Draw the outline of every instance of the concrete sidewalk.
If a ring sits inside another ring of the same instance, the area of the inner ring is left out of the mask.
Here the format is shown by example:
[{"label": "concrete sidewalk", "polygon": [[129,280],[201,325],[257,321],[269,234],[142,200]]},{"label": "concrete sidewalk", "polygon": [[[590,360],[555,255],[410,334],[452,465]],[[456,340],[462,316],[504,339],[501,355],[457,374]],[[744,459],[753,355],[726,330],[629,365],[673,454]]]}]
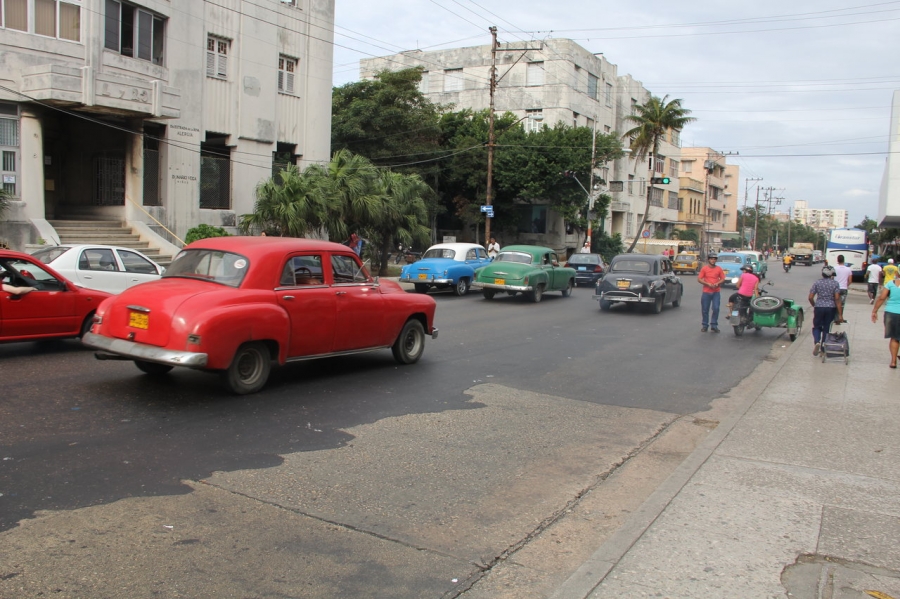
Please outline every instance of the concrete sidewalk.
[{"label": "concrete sidewalk", "polygon": [[851,292],[845,311],[851,350],[849,367],[841,361],[824,362],[812,356],[811,308],[803,334],[781,357],[759,389],[717,427],[657,491],[554,593],[553,598],[614,599],[644,597],[705,599],[722,598],[762,598],[839,599],[881,597],[900,598],[900,369],[889,369],[888,341],[884,339],[881,313],[877,325],[871,322],[871,307],[863,292]]}]

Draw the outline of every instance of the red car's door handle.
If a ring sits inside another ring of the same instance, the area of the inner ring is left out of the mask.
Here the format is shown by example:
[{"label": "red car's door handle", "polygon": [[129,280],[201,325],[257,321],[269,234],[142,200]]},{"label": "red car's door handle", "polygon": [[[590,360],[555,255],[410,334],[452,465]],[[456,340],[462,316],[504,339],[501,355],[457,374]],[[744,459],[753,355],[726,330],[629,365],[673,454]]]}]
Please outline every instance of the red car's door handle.
[{"label": "red car's door handle", "polygon": [[348,292],[344,291],[340,291],[336,292],[336,295],[344,295]]},{"label": "red car's door handle", "polygon": [[290,295],[286,295],[282,297],[282,299],[287,300],[293,300],[294,298],[294,296]]}]

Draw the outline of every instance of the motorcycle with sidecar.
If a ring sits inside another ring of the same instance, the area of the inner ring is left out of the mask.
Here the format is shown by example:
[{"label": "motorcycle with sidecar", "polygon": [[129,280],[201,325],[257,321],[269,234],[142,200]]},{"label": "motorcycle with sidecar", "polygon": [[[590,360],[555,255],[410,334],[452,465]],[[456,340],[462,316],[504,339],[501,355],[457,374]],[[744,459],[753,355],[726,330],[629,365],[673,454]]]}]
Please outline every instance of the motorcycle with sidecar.
[{"label": "motorcycle with sidecar", "polygon": [[[732,309],[731,318],[735,335],[742,336],[746,328],[760,330],[765,327],[787,328],[790,340],[794,341],[800,335],[804,318],[803,308],[793,300],[785,298],[780,298],[770,294],[765,288],[775,285],[770,281],[759,289],[759,295],[748,301],[739,295]],[[737,278],[732,281],[737,285]]]}]

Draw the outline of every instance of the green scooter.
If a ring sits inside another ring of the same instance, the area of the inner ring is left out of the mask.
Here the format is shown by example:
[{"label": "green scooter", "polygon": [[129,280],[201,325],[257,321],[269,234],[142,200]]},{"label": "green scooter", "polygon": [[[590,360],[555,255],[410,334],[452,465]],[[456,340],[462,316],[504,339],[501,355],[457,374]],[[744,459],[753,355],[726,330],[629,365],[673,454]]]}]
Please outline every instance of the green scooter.
[{"label": "green scooter", "polygon": [[[787,328],[789,337],[792,342],[801,334],[804,317],[803,308],[790,299],[777,297],[769,294],[764,287],[774,286],[774,282],[770,281],[760,288],[759,295],[748,302],[743,298],[739,296],[733,307],[731,318],[735,335],[742,336],[745,329],[754,329],[759,330],[764,327],[770,327]],[[732,281],[737,284],[738,278]]]}]

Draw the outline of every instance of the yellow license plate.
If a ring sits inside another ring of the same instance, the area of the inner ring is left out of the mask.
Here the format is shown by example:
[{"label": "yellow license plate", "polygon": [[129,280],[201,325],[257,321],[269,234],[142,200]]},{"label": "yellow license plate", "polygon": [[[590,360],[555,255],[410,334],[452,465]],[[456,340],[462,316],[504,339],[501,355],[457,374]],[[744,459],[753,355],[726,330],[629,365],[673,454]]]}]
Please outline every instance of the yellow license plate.
[{"label": "yellow license plate", "polygon": [[427,274],[426,274],[422,273],[424,274],[419,274],[418,277],[421,280],[426,280],[427,278]]},{"label": "yellow license plate", "polygon": [[505,285],[505,279],[495,279],[495,284],[498,285]]},{"label": "yellow license plate", "polygon": [[129,316],[129,326],[132,327],[142,329],[148,329],[149,325],[149,315],[147,314],[136,312],[131,312]]},{"label": "yellow license plate", "polygon": [[617,282],[617,288],[621,289],[625,289],[629,288],[630,284],[630,282],[626,280],[620,280],[618,281]]}]

